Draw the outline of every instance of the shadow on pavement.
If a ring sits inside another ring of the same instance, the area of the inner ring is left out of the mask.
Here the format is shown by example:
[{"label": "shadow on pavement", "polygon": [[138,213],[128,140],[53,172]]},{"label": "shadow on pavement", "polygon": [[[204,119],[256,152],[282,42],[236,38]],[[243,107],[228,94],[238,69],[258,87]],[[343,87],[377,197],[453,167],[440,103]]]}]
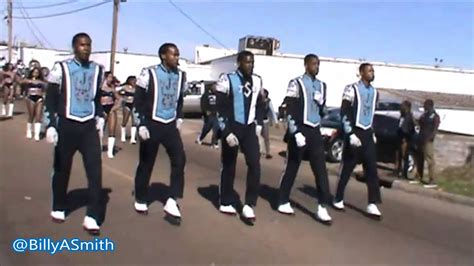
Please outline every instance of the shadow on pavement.
[{"label": "shadow on pavement", "polygon": [[[88,188],[81,188],[79,189],[75,189],[68,192],[67,197],[68,204],[69,208],[66,212],[66,216],[68,216],[75,211],[79,209],[88,205],[89,201]],[[101,200],[100,198],[101,205],[100,210],[99,217],[97,217],[97,221],[99,225],[105,221],[107,206],[109,199],[109,194],[113,191],[109,188],[103,188],[101,192]]]}]

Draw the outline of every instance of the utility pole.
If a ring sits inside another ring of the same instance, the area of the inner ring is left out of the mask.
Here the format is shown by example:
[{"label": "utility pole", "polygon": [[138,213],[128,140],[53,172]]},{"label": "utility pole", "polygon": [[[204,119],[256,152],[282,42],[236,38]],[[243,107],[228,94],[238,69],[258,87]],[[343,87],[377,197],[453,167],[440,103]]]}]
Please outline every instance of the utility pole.
[{"label": "utility pole", "polygon": [[12,0],[8,0],[7,3],[7,7],[8,13],[7,17],[8,23],[8,61],[11,62],[12,60],[12,55],[13,37],[13,27],[12,4],[13,6]]},{"label": "utility pole", "polygon": [[114,0],[113,7],[113,25],[112,32],[111,49],[110,66],[110,70],[113,75],[114,71],[115,63],[116,43],[117,32],[118,22],[118,16],[119,6],[120,2],[126,2],[122,0]]}]

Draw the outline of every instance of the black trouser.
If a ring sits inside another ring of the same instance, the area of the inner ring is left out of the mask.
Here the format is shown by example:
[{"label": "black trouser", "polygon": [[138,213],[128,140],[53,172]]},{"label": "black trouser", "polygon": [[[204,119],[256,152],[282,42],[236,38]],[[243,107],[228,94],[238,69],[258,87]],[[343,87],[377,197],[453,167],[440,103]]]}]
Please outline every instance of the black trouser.
[{"label": "black trouser", "polygon": [[[245,156],[246,164],[248,168],[246,186],[245,203],[251,206],[255,206],[257,201],[260,182],[260,156],[259,145],[256,133],[256,128],[255,124],[247,125],[234,124],[229,126],[231,126],[233,134],[238,138],[240,148]],[[221,205],[229,205],[235,203],[236,199],[233,199],[233,190],[236,168],[236,164],[239,147],[230,147],[224,137],[222,140],[222,147],[221,158],[222,164],[220,190],[220,201]]]},{"label": "black trouser", "polygon": [[95,119],[90,120],[86,122],[77,122],[64,118],[59,118],[57,127],[58,135],[58,142],[55,147],[54,158],[54,170],[52,179],[53,199],[53,210],[67,210],[67,191],[73,159],[75,152],[79,151],[82,155],[88,183],[88,191],[89,203],[87,209],[86,215],[92,217],[97,220],[99,217],[101,205],[100,201],[102,185],[102,174],[101,151],[100,142]]},{"label": "black trouser", "polygon": [[216,115],[214,114],[210,114],[212,115],[206,116],[204,118],[204,123],[201,134],[200,133],[199,140],[202,141],[212,129],[212,131],[213,131],[211,144],[213,145],[217,145],[217,132],[219,128],[218,120]]},{"label": "black trouser", "polygon": [[319,204],[326,206],[329,202],[329,187],[327,171],[325,161],[325,156],[322,138],[320,132],[320,127],[312,128],[304,125],[301,129],[301,133],[306,137],[306,146],[299,148],[293,135],[289,139],[287,147],[287,153],[286,168],[280,184],[279,197],[279,204],[284,204],[289,202],[290,193],[294,183],[304,153],[308,153],[311,168],[314,175],[316,185]]},{"label": "black trouser", "polygon": [[138,203],[146,203],[148,199],[148,187],[160,144],[164,146],[169,157],[171,166],[170,182],[169,197],[176,199],[183,197],[184,183],[185,154],[181,137],[179,132],[176,126],[176,122],[165,124],[153,121],[154,122],[147,123],[146,126],[150,134],[150,139],[140,142],[139,153],[139,163],[136,171],[135,182],[135,198]]},{"label": "black trouser", "polygon": [[335,200],[338,202],[343,200],[345,188],[357,163],[361,160],[363,164],[363,168],[368,189],[368,203],[380,203],[381,199],[379,181],[377,170],[376,157],[376,151],[375,144],[373,140],[373,133],[372,129],[364,130],[356,128],[354,132],[361,142],[363,146],[356,148],[350,145],[348,135],[345,141],[342,157],[342,168],[336,194]]}]

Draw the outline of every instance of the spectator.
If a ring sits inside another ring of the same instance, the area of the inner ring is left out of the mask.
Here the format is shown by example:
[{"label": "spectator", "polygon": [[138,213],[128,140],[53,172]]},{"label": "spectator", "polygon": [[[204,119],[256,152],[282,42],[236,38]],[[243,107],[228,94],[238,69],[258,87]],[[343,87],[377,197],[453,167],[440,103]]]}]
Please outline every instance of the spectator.
[{"label": "spectator", "polygon": [[413,144],[415,132],[415,123],[411,109],[411,102],[407,101],[402,101],[401,106],[398,132],[399,142],[399,149],[396,154],[397,154],[396,161],[396,174],[400,177],[408,179],[409,160],[409,156],[410,152],[413,148]]},{"label": "spectator", "polygon": [[419,118],[420,131],[417,142],[418,155],[416,156],[417,164],[417,177],[423,184],[424,161],[426,160],[428,167],[428,171],[429,179],[428,183],[423,185],[427,188],[436,188],[437,186],[434,177],[435,166],[434,151],[434,140],[436,136],[440,122],[440,117],[436,112],[434,108],[434,103],[432,99],[427,99],[424,103],[424,111],[423,115]]},{"label": "spectator", "polygon": [[196,141],[197,144],[201,145],[203,140],[212,128],[213,133],[212,136],[211,144],[214,148],[218,148],[218,134],[219,126],[217,118],[216,109],[216,83],[213,83],[210,88],[205,90],[205,91],[201,97],[200,103],[202,114],[203,112],[204,124],[201,133],[198,137]]},{"label": "spectator", "polygon": [[[264,89],[263,93],[264,99],[264,107],[263,112],[264,112],[263,116],[264,120],[261,136],[258,136],[260,141],[260,150],[262,155],[265,154],[265,159],[271,159],[272,157],[271,153],[270,152],[270,143],[269,128],[274,125],[278,128],[278,119],[275,112],[274,111],[273,105],[270,98],[269,99],[269,94],[268,90]],[[261,139],[262,137],[264,142],[265,148],[265,153],[263,151],[263,147]]]}]

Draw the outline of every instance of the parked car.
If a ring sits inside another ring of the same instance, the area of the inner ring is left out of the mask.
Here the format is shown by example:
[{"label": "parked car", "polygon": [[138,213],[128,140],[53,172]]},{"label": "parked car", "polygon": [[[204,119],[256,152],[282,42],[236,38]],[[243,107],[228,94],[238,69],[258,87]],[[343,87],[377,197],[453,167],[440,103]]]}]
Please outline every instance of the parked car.
[{"label": "parked car", "polygon": [[184,114],[200,114],[201,112],[200,103],[201,95],[216,81],[192,81],[188,83],[188,88],[184,95],[183,102],[183,110]]},{"label": "parked car", "polygon": [[[373,127],[377,140],[376,149],[377,155],[377,159],[379,162],[390,163],[394,163],[396,158],[396,152],[398,143],[397,139],[398,139],[397,133],[398,129],[398,118],[388,115],[375,113],[374,118]],[[343,137],[340,113],[340,108],[333,108],[328,110],[327,114],[323,118],[321,122],[321,133],[323,137],[326,152],[328,160],[335,162],[340,162],[342,158],[343,142],[344,144]],[[411,172],[414,167],[414,160],[412,155],[409,156],[409,171]]]}]

